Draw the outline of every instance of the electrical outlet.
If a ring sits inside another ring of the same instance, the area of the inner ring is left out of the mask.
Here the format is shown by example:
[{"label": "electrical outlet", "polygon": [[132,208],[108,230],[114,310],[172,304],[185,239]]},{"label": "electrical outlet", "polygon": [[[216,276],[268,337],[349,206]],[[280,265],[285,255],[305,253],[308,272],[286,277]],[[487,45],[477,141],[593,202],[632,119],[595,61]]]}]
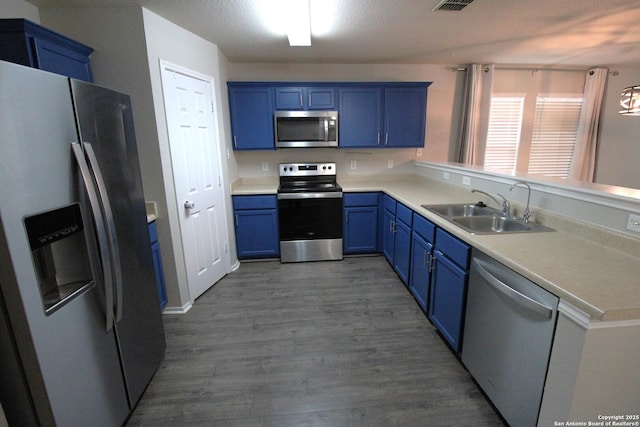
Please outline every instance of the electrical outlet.
[{"label": "electrical outlet", "polygon": [[471,181],[470,177],[466,176],[463,176],[462,179],[462,184],[465,185],[469,186],[471,185]]},{"label": "electrical outlet", "polygon": [[450,175],[449,172],[443,172],[443,178],[444,180],[448,180],[450,179]]},{"label": "electrical outlet", "polygon": [[351,160],[350,163],[350,169],[355,170],[357,168],[357,164],[355,160]]},{"label": "electrical outlet", "polygon": [[269,163],[267,162],[263,162],[262,165],[262,171],[266,172],[267,171],[269,170]]},{"label": "electrical outlet", "polygon": [[626,228],[631,231],[635,232],[640,233],[640,215],[638,215],[630,214],[628,220]]},{"label": "electrical outlet", "polygon": [[416,151],[416,156],[418,157],[422,157],[423,152],[422,148],[417,148]]},{"label": "electrical outlet", "polygon": [[393,168],[393,160],[388,160],[387,167],[389,168]]}]

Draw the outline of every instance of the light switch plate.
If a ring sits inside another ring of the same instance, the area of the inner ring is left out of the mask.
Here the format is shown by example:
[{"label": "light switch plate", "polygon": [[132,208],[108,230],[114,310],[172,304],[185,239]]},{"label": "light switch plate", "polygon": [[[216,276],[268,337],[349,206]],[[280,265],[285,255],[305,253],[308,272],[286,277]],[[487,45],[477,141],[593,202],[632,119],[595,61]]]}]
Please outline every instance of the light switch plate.
[{"label": "light switch plate", "polygon": [[351,160],[353,161],[350,161],[350,169],[355,170],[357,167],[357,162],[355,160]]}]

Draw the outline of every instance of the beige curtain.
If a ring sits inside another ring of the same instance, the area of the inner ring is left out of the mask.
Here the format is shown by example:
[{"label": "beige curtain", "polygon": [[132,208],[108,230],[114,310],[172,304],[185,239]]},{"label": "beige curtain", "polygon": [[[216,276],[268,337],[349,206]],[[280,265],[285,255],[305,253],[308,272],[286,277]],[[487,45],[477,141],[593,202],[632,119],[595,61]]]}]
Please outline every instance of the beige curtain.
[{"label": "beige curtain", "polygon": [[593,182],[594,177],[598,138],[598,133],[601,109],[608,75],[608,69],[604,68],[595,68],[588,71],[586,77],[583,98],[583,103],[579,120],[576,142],[569,177],[573,179],[590,182]]},{"label": "beige curtain", "polygon": [[467,66],[464,94],[462,118],[462,128],[458,145],[457,162],[468,165],[477,165],[482,164],[489,117],[489,111],[494,70],[494,65],[471,64]]}]

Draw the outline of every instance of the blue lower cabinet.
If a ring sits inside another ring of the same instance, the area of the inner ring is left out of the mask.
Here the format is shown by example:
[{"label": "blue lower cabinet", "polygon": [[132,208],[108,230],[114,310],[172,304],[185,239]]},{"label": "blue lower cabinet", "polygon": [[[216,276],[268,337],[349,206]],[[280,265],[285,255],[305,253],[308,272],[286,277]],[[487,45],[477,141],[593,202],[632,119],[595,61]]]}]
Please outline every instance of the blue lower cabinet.
[{"label": "blue lower cabinet", "polygon": [[279,242],[279,233],[277,207],[277,200],[275,195],[258,196],[233,196],[237,254],[239,259],[250,259],[279,257],[280,253]]},{"label": "blue lower cabinet", "polygon": [[414,212],[413,217],[411,256],[411,271],[410,275],[409,288],[420,306],[425,313],[427,312],[432,268],[433,262],[433,244],[435,240],[435,236],[436,228],[434,224],[420,215]]},{"label": "blue lower cabinet", "polygon": [[382,247],[384,256],[392,266],[406,286],[409,284],[410,269],[411,261],[411,239],[413,211],[388,195],[384,195],[382,202],[382,219],[380,228],[382,235]]},{"label": "blue lower cabinet", "polygon": [[431,282],[428,316],[454,351],[459,354],[461,350],[469,269],[470,247],[466,244],[443,230],[437,229],[436,234],[436,243],[434,253],[434,261]]},{"label": "blue lower cabinet", "polygon": [[343,223],[343,250],[344,254],[374,253],[378,251],[378,193],[373,192],[371,193],[345,193],[343,199],[344,208]]},{"label": "blue lower cabinet", "polygon": [[157,236],[157,229],[156,222],[154,221],[148,224],[150,238],[156,279],[159,301],[161,309],[165,308],[167,304],[167,297],[164,273],[163,271],[160,247]]},{"label": "blue lower cabinet", "polygon": [[425,313],[427,310],[427,305],[430,280],[430,273],[431,259],[433,255],[433,245],[422,238],[414,231],[412,237],[411,260],[411,269],[409,286],[410,290],[421,308]]},{"label": "blue lower cabinet", "polygon": [[[411,234],[412,232],[410,219],[408,223],[403,221],[398,213],[396,217],[395,232],[395,245],[394,262],[393,267],[405,285],[409,284],[411,258]],[[402,208],[409,210],[402,205],[398,204],[398,212]],[[410,213],[409,218],[411,218]]]}]

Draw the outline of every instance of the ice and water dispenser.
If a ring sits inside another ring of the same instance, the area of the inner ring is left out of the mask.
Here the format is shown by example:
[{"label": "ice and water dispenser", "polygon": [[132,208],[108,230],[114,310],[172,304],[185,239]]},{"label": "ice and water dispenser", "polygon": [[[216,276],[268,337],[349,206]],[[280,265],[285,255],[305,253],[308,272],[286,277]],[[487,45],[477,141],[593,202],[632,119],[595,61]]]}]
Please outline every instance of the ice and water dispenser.
[{"label": "ice and water dispenser", "polygon": [[75,203],[65,207],[26,217],[24,221],[28,237],[45,312],[49,315],[86,290],[94,285],[93,277],[85,235],[87,231],[84,226],[79,204]]}]

